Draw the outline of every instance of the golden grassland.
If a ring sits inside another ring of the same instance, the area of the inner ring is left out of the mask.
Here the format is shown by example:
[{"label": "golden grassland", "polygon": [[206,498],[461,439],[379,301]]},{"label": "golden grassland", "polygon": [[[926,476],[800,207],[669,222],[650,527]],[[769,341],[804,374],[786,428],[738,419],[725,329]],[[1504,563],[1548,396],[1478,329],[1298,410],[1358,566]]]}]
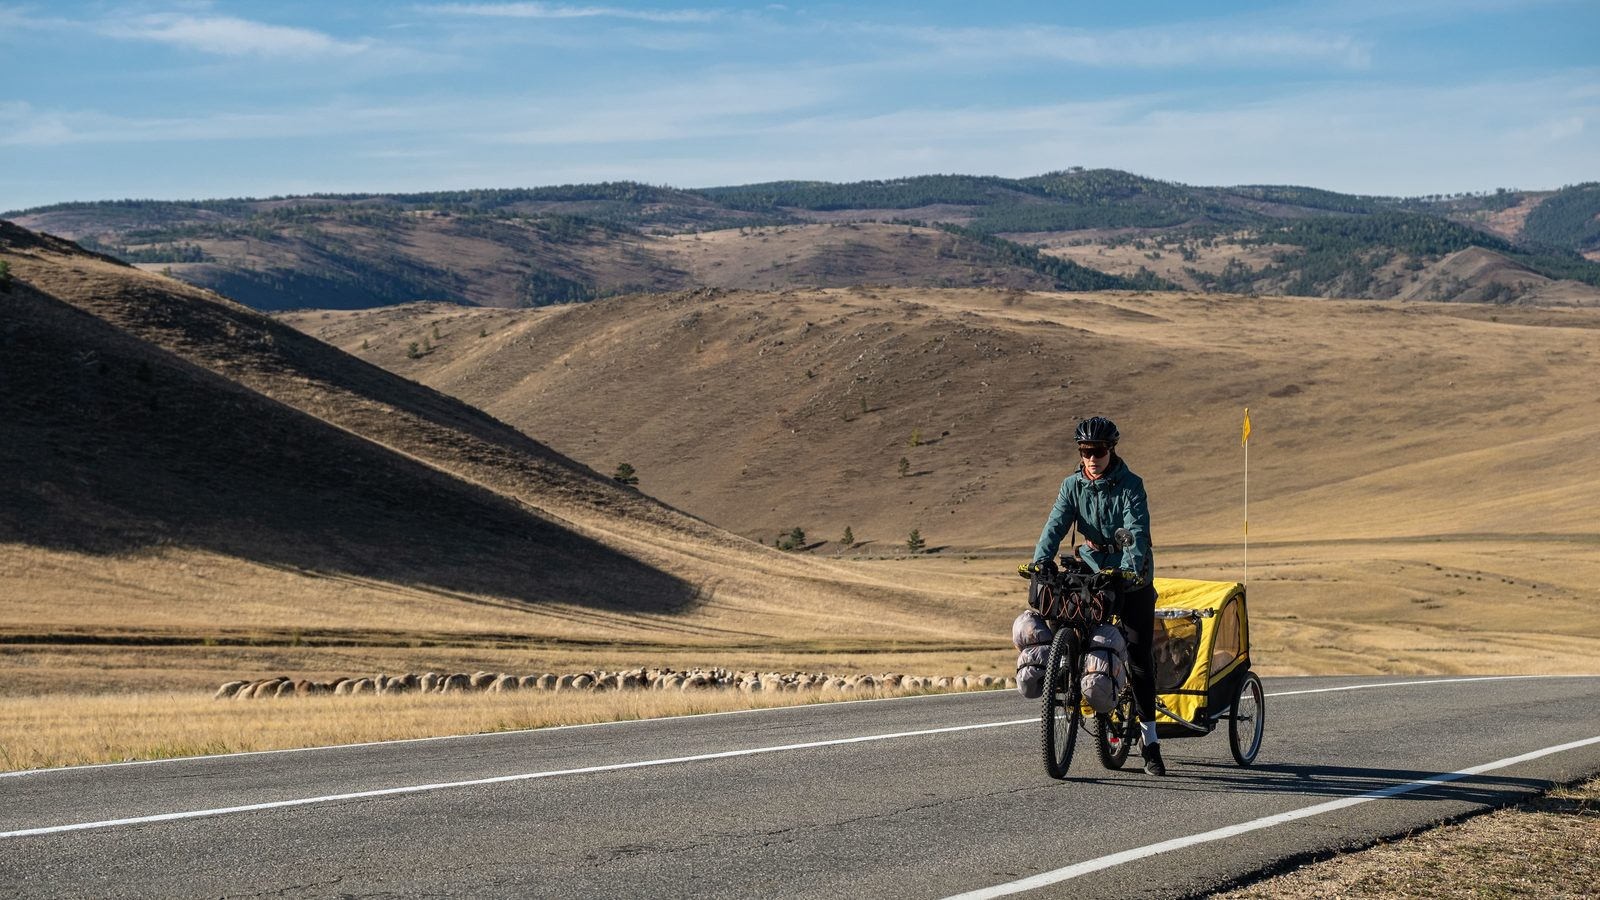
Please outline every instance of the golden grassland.
[{"label": "golden grassland", "polygon": [[[836,694],[543,693],[297,698],[278,701],[213,701],[209,693],[224,680],[280,675],[317,678],[411,671],[486,671],[528,674],[649,665],[840,673],[1007,674],[1015,658],[1004,626],[1024,602],[1022,582],[1011,573],[1015,555],[834,561],[910,585],[961,585],[990,630],[975,637],[935,642],[858,637],[744,635],[687,643],[637,638],[586,644],[449,630],[452,626],[505,626],[491,606],[480,619],[426,621],[445,629],[427,634],[383,628],[378,585],[370,608],[347,604],[322,633],[273,631],[271,610],[260,611],[255,628],[220,629],[225,613],[200,630],[165,629],[190,643],[149,646],[149,632],[133,631],[130,644],[10,643],[0,649],[0,735],[7,735],[0,766],[15,768],[480,732],[836,699]],[[1252,546],[1250,604],[1254,666],[1264,674],[1600,674],[1600,647],[1588,624],[1600,562],[1587,544],[1507,544],[1484,540],[1434,544]],[[1165,571],[1215,580],[1238,578],[1241,547],[1191,547],[1163,553]],[[284,599],[314,606],[326,600],[302,578],[299,593]],[[115,593],[93,612],[116,621]],[[173,574],[199,562],[130,570]],[[210,558],[210,577],[233,570]],[[1530,581],[1530,564],[1548,580]],[[165,582],[167,590],[181,595],[181,583]]]},{"label": "golden grassland", "polygon": [[[872,555],[893,551],[916,526],[933,548],[1015,548],[1034,538],[1059,480],[1075,463],[1063,454],[1063,435],[1077,417],[1103,412],[1123,428],[1123,453],[1149,487],[1158,545],[1217,542],[1238,535],[1241,488],[1240,412],[1253,410],[1251,531],[1268,540],[1331,540],[1487,534],[1515,541],[1550,533],[1595,534],[1588,510],[1599,504],[1600,370],[1594,365],[1600,310],[1144,293],[1092,294],[864,289],[624,298],[527,313],[423,305],[348,313],[288,315],[283,320],[379,365],[469,402],[604,473],[630,460],[650,494],[737,533],[767,541],[798,523],[829,552],[847,524]],[[420,360],[405,356],[406,344],[435,332],[442,336]]]},{"label": "golden grassland", "polygon": [[[141,352],[155,361],[165,409],[187,401],[190,421],[277,416],[261,437],[298,451],[296,470],[255,486],[263,505],[317,472],[328,486],[367,467],[393,483],[403,512],[424,511],[424,493],[447,512],[409,529],[403,513],[375,531],[360,510],[303,497],[336,523],[345,556],[305,551],[301,508],[279,510],[280,531],[188,497],[163,498],[215,514],[210,526],[141,506],[119,511],[172,538],[98,554],[29,542],[0,543],[0,698],[70,711],[101,696],[190,693],[199,704],[219,682],[242,677],[324,677],[433,669],[531,672],[648,665],[931,674],[1008,671],[1008,624],[1024,600],[1013,566],[1025,558],[1064,470],[1061,424],[1089,411],[1112,414],[1152,495],[1159,575],[1228,580],[1241,578],[1238,410],[1248,402],[1255,414],[1250,597],[1256,662],[1263,674],[1581,672],[1600,668],[1599,380],[1594,360],[1600,312],[1168,294],[876,289],[628,297],[535,312],[419,306],[286,319],[332,345],[158,276],[43,246],[9,258],[18,281],[72,308],[63,343],[93,342],[128,371]],[[123,495],[138,495],[146,474],[89,441],[99,421],[62,418],[33,454],[51,483],[36,499],[65,529],[92,520],[112,490],[84,493],[73,486],[115,476]],[[605,596],[618,562],[693,594],[679,606]],[[202,442],[171,449],[170,472],[234,472]],[[799,523],[816,542],[807,553],[783,553],[721,530],[767,540]],[[528,586],[547,567],[520,537],[537,524],[566,577]],[[623,458],[639,464],[646,495],[622,488],[604,476]],[[387,542],[394,536],[437,549],[434,565],[412,565]],[[484,727],[477,719],[448,717],[449,701],[428,727],[452,732]],[[936,552],[909,558],[900,548],[914,525]],[[862,544],[843,553],[834,538],[850,523]],[[245,545],[205,530],[254,529]],[[50,409],[76,414],[64,374],[60,399]],[[408,358],[408,343],[437,337],[427,355]],[[222,732],[184,745],[239,740]],[[497,531],[465,527],[491,516]]]},{"label": "golden grassland", "polygon": [[[215,701],[197,693],[149,691],[57,697],[0,697],[0,771],[47,767],[505,731],[839,701],[840,694],[815,691],[747,695],[731,689],[710,691],[516,692],[506,693],[315,696],[269,700]],[[906,696],[927,692],[879,689],[849,695],[848,700]]]},{"label": "golden grassland", "polygon": [[1558,898],[1594,897],[1600,881],[1600,778],[1561,788],[1525,803],[1299,868],[1238,889],[1212,895],[1220,900],[1268,900],[1272,898],[1461,898],[1539,897]]},{"label": "golden grassland", "polygon": [[[928,607],[928,619],[941,625],[938,636],[873,628],[874,604],[823,606],[815,598],[797,594],[792,602],[817,606],[813,628],[773,633],[769,621],[751,616],[738,628],[672,630],[587,611],[576,623],[539,608],[521,609],[432,590],[300,575],[207,554],[168,550],[165,559],[94,559],[32,551],[33,566],[15,566],[6,579],[18,592],[8,607],[0,653],[0,695],[175,689],[205,691],[229,679],[283,674],[313,678],[421,670],[536,672],[653,666],[930,674],[1005,673],[1011,665],[1008,622],[1025,603],[1025,585],[1012,574],[1017,553],[827,562],[830,571],[945,596]],[[1594,629],[1600,554],[1583,541],[1511,542],[1481,539],[1448,541],[1258,544],[1251,548],[1250,605],[1255,666],[1265,674],[1531,674],[1600,671],[1600,637]],[[1242,546],[1163,549],[1163,574],[1222,581],[1242,578]]]}]

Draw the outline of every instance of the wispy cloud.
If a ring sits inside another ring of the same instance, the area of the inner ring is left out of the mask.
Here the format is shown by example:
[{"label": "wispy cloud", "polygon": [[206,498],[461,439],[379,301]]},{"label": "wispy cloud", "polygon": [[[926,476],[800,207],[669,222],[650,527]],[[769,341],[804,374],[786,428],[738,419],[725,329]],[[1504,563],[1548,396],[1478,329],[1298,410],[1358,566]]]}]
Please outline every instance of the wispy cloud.
[{"label": "wispy cloud", "polygon": [[720,17],[721,13],[714,10],[685,9],[664,11],[654,10],[635,10],[616,7],[594,6],[576,6],[538,2],[515,2],[511,3],[453,3],[418,6],[419,10],[432,13],[462,16],[537,19],[617,18],[662,23],[695,23],[711,21]]},{"label": "wispy cloud", "polygon": [[[861,117],[831,115],[784,123],[765,166],[785,178],[891,177],[920,171],[956,171],[1021,176],[1077,164],[1113,167],[1197,184],[1298,183],[1364,193],[1410,194],[1498,187],[1544,188],[1572,180],[1572,172],[1593,171],[1597,154],[1583,127],[1600,119],[1600,99],[1593,96],[1594,70],[1581,70],[1558,76],[1510,82],[1481,82],[1434,88],[1366,86],[1295,91],[1269,100],[1230,102],[1176,94],[1134,95],[1104,102],[907,110]],[[845,148],[838,152],[819,156],[818,147]]]},{"label": "wispy cloud", "polygon": [[1222,99],[1197,90],[1143,93],[1095,101],[846,111],[838,102],[849,95],[849,71],[802,79],[795,73],[732,70],[639,90],[523,95],[400,104],[323,103],[312,107],[191,117],[142,117],[42,109],[20,102],[0,103],[0,145],[37,148],[67,145],[258,140],[356,139],[365,159],[408,163],[407,178],[429,183],[521,184],[624,177],[653,182],[704,185],[791,178],[854,180],[938,171],[1023,176],[1079,164],[1120,168],[1196,184],[1299,183],[1363,193],[1407,194],[1505,187],[1540,188],[1571,182],[1596,167],[1593,125],[1600,120],[1600,71],[1585,68],[1543,78],[1404,88],[1369,84],[1288,91],[1269,99]]},{"label": "wispy cloud", "polygon": [[153,41],[185,49],[227,56],[283,57],[298,58],[356,55],[370,50],[371,41],[344,41],[312,29],[271,24],[227,16],[204,16],[164,13],[104,22],[99,29],[103,35],[118,38]]},{"label": "wispy cloud", "polygon": [[183,117],[129,116],[93,111],[37,110],[26,104],[0,105],[0,146],[49,147],[67,145],[256,140],[340,136],[380,133],[414,133],[419,114],[446,113],[448,109],[429,110],[406,106],[354,106],[346,104],[328,104],[312,108],[252,113],[225,113]]},{"label": "wispy cloud", "polygon": [[932,48],[945,58],[997,60],[1050,60],[1107,68],[1168,68],[1203,65],[1236,68],[1271,66],[1301,66],[1317,62],[1351,68],[1365,68],[1372,62],[1370,45],[1347,34],[1315,31],[1250,29],[1222,25],[1101,31],[1034,25],[1000,28],[953,28],[862,25],[861,29]]},{"label": "wispy cloud", "polygon": [[58,17],[41,17],[33,15],[22,9],[14,7],[0,6],[0,30],[0,37],[4,37],[6,32],[14,32],[26,29],[55,29],[69,26],[75,24],[70,20]]},{"label": "wispy cloud", "polygon": [[1408,0],[1404,3],[1396,3],[1391,0],[1342,0],[1338,4],[1318,1],[1288,6],[1278,14],[1291,15],[1302,21],[1357,23],[1383,23],[1406,21],[1421,23],[1434,22],[1458,22],[1467,17],[1486,16],[1513,13],[1527,13],[1537,8],[1582,7],[1590,0]]},{"label": "wispy cloud", "polygon": [[564,97],[559,99],[535,98],[519,103],[498,103],[499,112],[488,119],[498,126],[477,136],[491,143],[534,144],[601,144],[684,139],[702,139],[733,134],[749,134],[768,130],[784,117],[802,110],[819,108],[842,95],[846,87],[826,70],[805,73],[740,70],[714,72],[637,89]]}]

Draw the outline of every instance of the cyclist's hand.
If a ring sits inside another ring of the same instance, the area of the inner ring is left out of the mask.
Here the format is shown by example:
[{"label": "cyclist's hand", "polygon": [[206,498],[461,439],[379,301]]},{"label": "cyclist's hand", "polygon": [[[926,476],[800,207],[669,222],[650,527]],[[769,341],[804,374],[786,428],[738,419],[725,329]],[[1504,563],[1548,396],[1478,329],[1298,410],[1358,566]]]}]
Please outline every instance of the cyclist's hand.
[{"label": "cyclist's hand", "polygon": [[1100,574],[1105,582],[1109,584],[1114,583],[1118,586],[1125,589],[1136,589],[1142,587],[1145,582],[1138,574],[1130,570],[1119,568],[1107,568],[1101,570]]},{"label": "cyclist's hand", "polygon": [[1098,571],[1099,581],[1104,585],[1114,585],[1121,588],[1137,588],[1144,583],[1135,572],[1125,569],[1108,567]]},{"label": "cyclist's hand", "polygon": [[1040,563],[1035,561],[1019,565],[1017,570],[1020,577],[1031,580],[1043,567]]}]

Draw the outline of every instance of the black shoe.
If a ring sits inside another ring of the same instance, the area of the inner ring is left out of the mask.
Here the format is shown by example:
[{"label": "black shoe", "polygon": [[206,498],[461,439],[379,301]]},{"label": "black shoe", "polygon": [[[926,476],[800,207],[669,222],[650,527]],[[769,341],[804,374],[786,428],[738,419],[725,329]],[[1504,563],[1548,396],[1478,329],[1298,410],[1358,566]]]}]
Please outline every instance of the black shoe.
[{"label": "black shoe", "polygon": [[1145,773],[1154,776],[1165,776],[1166,769],[1161,756],[1159,744],[1148,744],[1143,747],[1142,754],[1144,762],[1143,768]]}]

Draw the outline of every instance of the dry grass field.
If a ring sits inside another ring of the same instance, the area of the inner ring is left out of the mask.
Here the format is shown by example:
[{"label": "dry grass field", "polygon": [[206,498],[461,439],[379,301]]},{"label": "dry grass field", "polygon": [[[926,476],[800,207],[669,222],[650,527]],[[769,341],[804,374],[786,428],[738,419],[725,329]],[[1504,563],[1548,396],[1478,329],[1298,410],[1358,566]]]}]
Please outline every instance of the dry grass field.
[{"label": "dry grass field", "polygon": [[1212,895],[1219,900],[1303,900],[1307,898],[1460,898],[1513,897],[1568,898],[1594,897],[1600,880],[1600,778],[1561,789],[1517,806],[1444,826],[1358,852],[1307,865],[1241,888]]},{"label": "dry grass field", "polygon": [[[100,695],[189,689],[204,697],[220,680],[282,672],[331,675],[484,665],[519,671],[652,664],[684,667],[768,662],[763,668],[882,672],[926,664],[929,675],[997,668],[1015,597],[975,595],[977,579],[900,580],[890,573],[782,553],[736,537],[590,470],[466,404],[380,370],[222,298],[6,226],[0,245],[15,277],[0,345],[5,440],[0,445],[0,574],[6,589],[0,632],[0,692],[64,721],[94,714]],[[13,740],[45,739],[37,730],[6,728]]]},{"label": "dry grass field", "polygon": [[[499,694],[317,696],[265,701],[213,701],[208,695],[191,692],[143,691],[129,694],[75,695],[63,703],[44,703],[35,698],[0,697],[0,765],[0,771],[181,756],[243,752],[506,731],[838,701],[840,695],[821,692],[746,694],[735,692],[522,692]],[[923,693],[896,689],[880,689],[850,696],[853,701]]]},{"label": "dry grass field", "polygon": [[685,273],[690,284],[737,290],[773,290],[803,286],[835,286],[845,284],[979,285],[1008,288],[1046,288],[1052,283],[1044,274],[1000,262],[974,241],[936,228],[868,222],[843,222],[715,230],[659,238],[650,249]]},{"label": "dry grass field", "polygon": [[[1564,306],[1594,306],[1600,303],[1600,288],[1572,279],[1556,280],[1533,271],[1501,253],[1475,246],[1434,259],[1416,261],[1401,253],[1373,271],[1373,283],[1362,296],[1402,299],[1468,301],[1515,296],[1519,305]],[[1305,251],[1291,245],[1254,243],[1254,232],[1245,231],[1210,244],[1146,235],[1135,244],[1130,233],[1075,232],[1050,235],[1013,235],[1016,239],[1040,245],[1042,252],[1111,274],[1133,276],[1143,267],[1185,289],[1201,289],[1193,272],[1220,275],[1230,266],[1243,266],[1256,272],[1269,267],[1281,256],[1294,256]]]},{"label": "dry grass field", "polygon": [[[1005,290],[852,289],[764,293],[703,291],[526,311],[416,305],[357,313],[299,313],[278,322],[199,290],[9,229],[0,247],[16,278],[0,343],[6,437],[0,444],[0,688],[7,732],[37,742],[7,753],[43,763],[332,740],[308,712],[303,727],[185,713],[202,730],[165,743],[118,709],[182,693],[198,705],[224,679],[285,674],[315,678],[423,669],[517,671],[668,665],[844,672],[1006,672],[1009,623],[1024,595],[1015,576],[1070,460],[1064,433],[1078,416],[1104,412],[1123,425],[1126,457],[1150,484],[1161,575],[1240,579],[1240,411],[1252,407],[1250,596],[1258,663],[1264,673],[1600,671],[1599,389],[1595,311],[1151,294],[1072,295]],[[420,700],[421,717],[379,716],[342,740],[547,721]],[[45,750],[52,727],[76,718],[103,729]],[[759,545],[799,525],[809,537],[801,554]],[[624,460],[640,469],[639,492],[607,477]],[[912,527],[927,537],[930,554],[903,551]]]},{"label": "dry grass field", "polygon": [[1217,239],[1211,246],[1201,243],[1190,244],[1194,259],[1187,259],[1173,246],[1162,246],[1160,237],[1146,237],[1138,248],[1129,241],[1130,234],[1113,230],[1104,232],[1072,232],[1049,235],[1030,235],[1030,243],[1037,244],[1043,252],[1112,274],[1128,276],[1136,274],[1141,267],[1180,286],[1196,290],[1200,287],[1187,269],[1219,276],[1231,263],[1237,263],[1258,270],[1272,263],[1275,255],[1297,251],[1295,247],[1279,244],[1257,244],[1245,242],[1254,234],[1243,231],[1232,239]]},{"label": "dry grass field", "polygon": [[[1237,580],[1242,577],[1242,406],[1252,407],[1251,590],[1262,664],[1268,672],[1596,671],[1600,664],[1600,534],[1589,511],[1600,505],[1600,376],[1594,366],[1599,315],[1583,310],[1145,294],[1071,295],[1014,292],[857,289],[774,294],[714,293],[620,300],[520,313],[431,306],[287,316],[288,321],[345,349],[476,404],[603,472],[626,460],[639,469],[645,489],[679,507],[764,542],[801,524],[820,558],[903,557],[903,536],[915,526],[939,552],[934,560],[859,563],[867,569],[990,579],[970,596],[1017,594],[1005,571],[1029,548],[1066,464],[1060,438],[1076,417],[1102,411],[1122,423],[1126,456],[1150,486],[1160,569],[1167,575]],[[408,340],[436,331],[442,338],[419,360],[398,352]],[[847,524],[861,543],[846,551],[836,540]],[[907,478],[896,475],[898,457],[911,461]]]}]

